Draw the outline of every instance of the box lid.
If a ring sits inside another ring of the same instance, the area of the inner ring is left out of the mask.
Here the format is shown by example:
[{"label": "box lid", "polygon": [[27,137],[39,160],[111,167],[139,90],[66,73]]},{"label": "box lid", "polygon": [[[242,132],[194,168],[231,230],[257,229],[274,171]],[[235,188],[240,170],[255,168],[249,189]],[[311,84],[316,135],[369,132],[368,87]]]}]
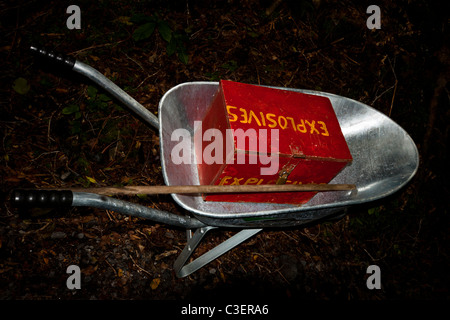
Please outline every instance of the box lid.
[{"label": "box lid", "polygon": [[[228,117],[231,129],[242,129],[245,133],[249,129],[255,129],[258,140],[262,131],[258,129],[267,129],[267,150],[270,150],[272,136],[270,129],[278,129],[279,145],[279,156],[288,156],[308,158],[321,158],[338,161],[351,161],[352,158],[333,108],[328,98],[296,92],[223,80],[220,84],[228,113]],[[236,152],[259,152],[257,144],[246,144],[246,150],[240,150],[236,144]]]}]

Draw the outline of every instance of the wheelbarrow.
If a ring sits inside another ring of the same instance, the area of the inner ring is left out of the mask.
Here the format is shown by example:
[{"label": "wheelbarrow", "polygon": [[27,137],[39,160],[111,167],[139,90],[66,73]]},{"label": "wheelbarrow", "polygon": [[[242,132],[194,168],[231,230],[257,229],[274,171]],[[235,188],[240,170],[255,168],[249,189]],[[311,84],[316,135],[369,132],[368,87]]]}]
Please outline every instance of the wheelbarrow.
[{"label": "wheelbarrow", "polygon": [[[177,277],[184,277],[189,275],[266,228],[300,226],[333,218],[344,215],[349,207],[373,201],[389,196],[407,184],[416,173],[419,163],[418,149],[406,131],[388,117],[367,105],[345,97],[323,92],[298,89],[278,88],[330,98],[332,105],[353,158],[352,164],[343,169],[329,184],[353,183],[357,190],[323,192],[319,192],[303,206],[287,204],[228,202],[216,202],[204,201],[201,194],[189,194],[173,193],[172,197],[177,204],[192,214],[180,215],[155,209],[100,194],[78,191],[64,190],[60,191],[48,190],[14,190],[11,197],[12,205],[19,206],[24,205],[33,207],[56,206],[94,207],[139,217],[161,223],[186,229],[187,243],[173,265]],[[50,62],[81,74],[103,89],[120,102],[145,123],[159,131],[160,139],[162,173],[166,186],[199,185],[198,169],[196,164],[175,164],[171,161],[170,152],[177,142],[171,140],[171,134],[175,129],[183,128],[189,131],[193,137],[194,122],[202,119],[219,86],[218,82],[189,82],[180,84],[167,91],[159,102],[158,118],[97,70],[66,55],[58,54],[42,49],[31,47],[33,52]],[[194,251],[208,231],[223,227],[239,229],[237,233],[191,262],[189,260]]]}]

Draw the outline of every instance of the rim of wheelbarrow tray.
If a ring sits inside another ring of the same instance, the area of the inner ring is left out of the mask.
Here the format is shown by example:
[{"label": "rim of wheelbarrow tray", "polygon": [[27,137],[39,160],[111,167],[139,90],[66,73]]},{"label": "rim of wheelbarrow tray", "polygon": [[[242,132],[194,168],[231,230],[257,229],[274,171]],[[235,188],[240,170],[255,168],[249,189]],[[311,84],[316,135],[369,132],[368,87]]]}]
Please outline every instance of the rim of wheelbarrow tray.
[{"label": "rim of wheelbarrow tray", "polygon": [[[405,130],[387,116],[367,105],[352,99],[329,93],[310,90],[267,86],[267,87],[321,96],[329,98],[337,117],[353,158],[353,162],[338,174],[330,183],[342,183],[355,184],[358,191],[318,192],[309,202],[301,206],[285,204],[221,202],[205,202],[200,195],[190,195],[172,194],[173,200],[183,208],[199,216],[221,219],[256,217],[350,206],[368,202],[383,198],[399,190],[409,182],[418,170],[419,162],[418,150],[412,139]],[[219,86],[219,82],[207,82],[202,81],[182,83],[168,90],[160,100],[158,113],[159,117],[162,173],[166,184],[171,185],[199,184],[197,163],[176,165],[170,161],[170,149],[179,141],[170,141],[172,131],[179,128],[187,129],[193,137],[193,122],[202,120],[202,116],[211,102]]]}]

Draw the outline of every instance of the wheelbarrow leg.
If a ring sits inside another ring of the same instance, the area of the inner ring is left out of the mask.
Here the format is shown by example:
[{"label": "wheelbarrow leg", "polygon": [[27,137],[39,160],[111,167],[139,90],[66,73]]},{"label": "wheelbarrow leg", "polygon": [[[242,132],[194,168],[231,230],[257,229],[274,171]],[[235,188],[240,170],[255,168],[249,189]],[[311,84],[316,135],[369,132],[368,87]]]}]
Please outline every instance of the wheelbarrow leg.
[{"label": "wheelbarrow leg", "polygon": [[208,227],[210,226],[197,229],[193,235],[191,230],[187,230],[187,244],[177,259],[174,264],[174,269],[178,278],[186,277],[225,253],[248,239],[263,229],[244,229],[199,257],[193,261],[187,264],[186,263],[193,253],[200,242],[209,230],[215,229],[215,227]]}]

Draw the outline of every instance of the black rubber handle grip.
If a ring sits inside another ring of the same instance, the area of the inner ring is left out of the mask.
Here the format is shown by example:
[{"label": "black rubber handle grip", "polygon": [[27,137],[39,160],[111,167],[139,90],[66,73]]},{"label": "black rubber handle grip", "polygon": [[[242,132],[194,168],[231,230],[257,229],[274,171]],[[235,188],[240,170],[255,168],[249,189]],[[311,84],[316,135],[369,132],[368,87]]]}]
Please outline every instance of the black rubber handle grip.
[{"label": "black rubber handle grip", "polygon": [[72,205],[73,195],[72,191],[66,190],[57,191],[49,190],[33,190],[17,189],[12,192],[10,200],[14,207],[26,207],[30,208],[35,207],[64,207]]},{"label": "black rubber handle grip", "polygon": [[31,46],[30,49],[36,56],[43,58],[48,61],[57,65],[59,65],[69,69],[72,69],[76,61],[76,59],[67,55],[51,51],[44,48],[38,48],[34,46]]}]

